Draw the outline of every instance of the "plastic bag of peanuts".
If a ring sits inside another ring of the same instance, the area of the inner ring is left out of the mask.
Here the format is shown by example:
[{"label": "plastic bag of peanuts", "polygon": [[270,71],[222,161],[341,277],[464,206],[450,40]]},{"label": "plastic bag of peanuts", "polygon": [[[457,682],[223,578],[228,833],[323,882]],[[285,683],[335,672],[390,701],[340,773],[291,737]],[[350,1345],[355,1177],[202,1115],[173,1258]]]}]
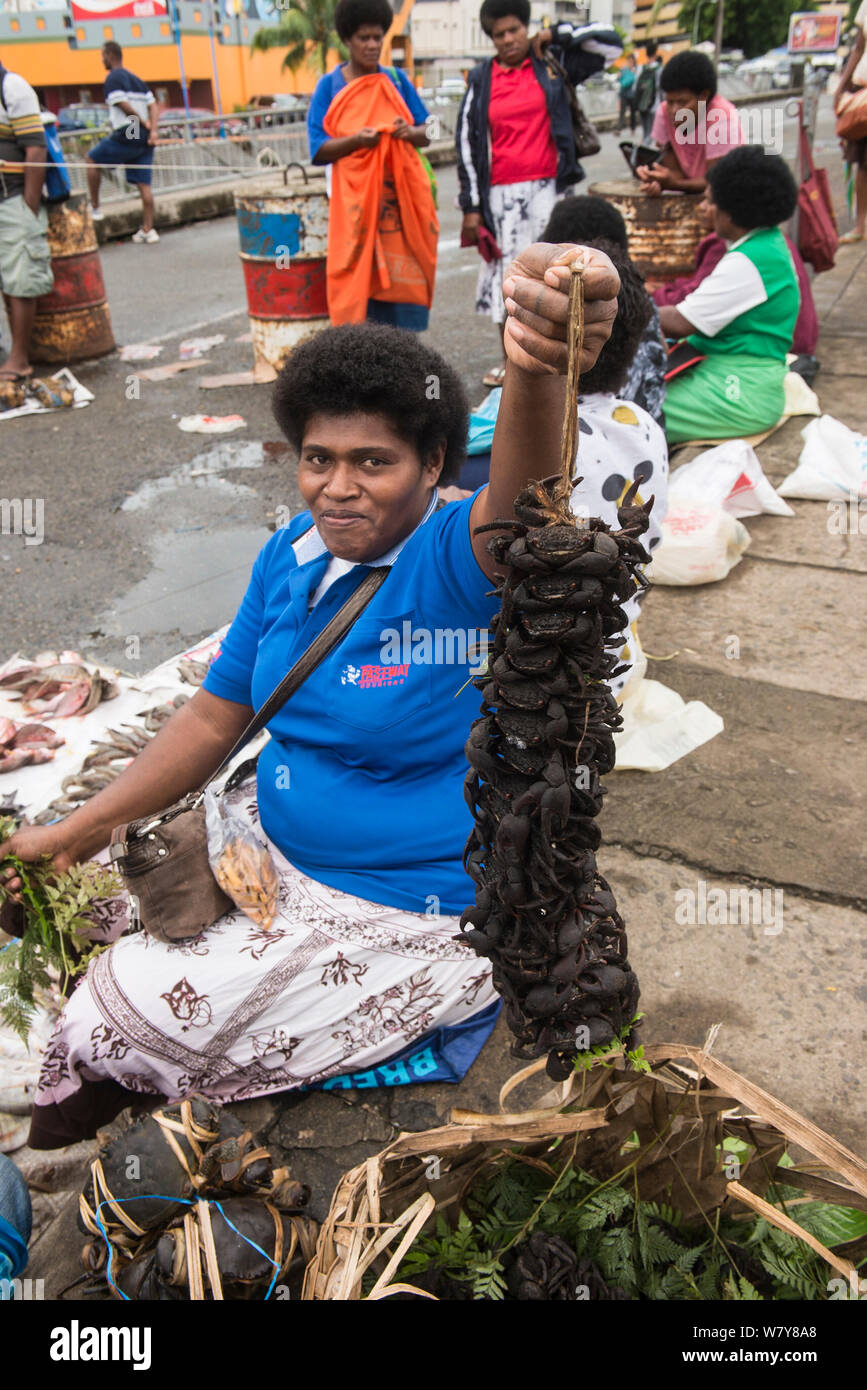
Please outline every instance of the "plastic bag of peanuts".
[{"label": "plastic bag of peanuts", "polygon": [[219,886],[252,921],[266,930],[270,929],[276,917],[278,897],[278,882],[276,870],[268,847],[247,822],[225,806],[210,789],[204,797],[209,863]]}]

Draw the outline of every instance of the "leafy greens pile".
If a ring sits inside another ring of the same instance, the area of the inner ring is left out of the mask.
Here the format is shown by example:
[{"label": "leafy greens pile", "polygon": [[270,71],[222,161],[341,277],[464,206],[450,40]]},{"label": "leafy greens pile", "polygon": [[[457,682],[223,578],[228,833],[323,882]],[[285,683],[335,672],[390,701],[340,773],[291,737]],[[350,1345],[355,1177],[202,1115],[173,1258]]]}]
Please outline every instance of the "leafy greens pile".
[{"label": "leafy greens pile", "polygon": [[[485,1300],[523,1299],[730,1300],[819,1300],[828,1298],[829,1266],[801,1241],[751,1213],[745,1219],[715,1211],[699,1225],[685,1223],[680,1212],[663,1204],[641,1200],[634,1185],[634,1170],[603,1182],[571,1164],[556,1175],[548,1163],[504,1153],[467,1194],[454,1226],[438,1213],[435,1230],[423,1231],[402,1262],[395,1280],[422,1288],[442,1299]],[[866,1235],[867,1213],[811,1200],[795,1207],[796,1221],[824,1243],[836,1244]],[[775,1186],[774,1197],[780,1206],[804,1196],[797,1189]]]},{"label": "leafy greens pile", "polygon": [[[0,870],[13,865],[22,881],[21,895],[25,917],[23,938],[9,942],[0,952],[0,1023],[12,1029],[26,1042],[35,1013],[38,991],[57,981],[64,995],[72,978],[82,973],[92,958],[107,947],[86,940],[94,926],[92,910],[96,903],[118,895],[122,887],[115,874],[90,861],[59,873],[49,859],[27,864],[12,855],[0,861]],[[15,831],[16,821],[0,816],[0,843]],[[0,905],[8,898],[0,880]]]}]

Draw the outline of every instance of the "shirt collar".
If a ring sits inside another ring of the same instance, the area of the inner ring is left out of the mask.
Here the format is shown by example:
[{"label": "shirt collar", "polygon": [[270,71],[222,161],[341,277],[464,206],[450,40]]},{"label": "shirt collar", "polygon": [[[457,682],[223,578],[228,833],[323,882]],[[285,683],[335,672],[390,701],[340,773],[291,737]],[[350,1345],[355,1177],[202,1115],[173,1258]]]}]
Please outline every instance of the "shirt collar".
[{"label": "shirt collar", "polygon": [[506,74],[512,72],[518,72],[525,68],[532,66],[531,58],[529,54],[519,65],[509,65],[503,64],[496,58],[493,60],[495,65],[499,70],[501,74]]},{"label": "shirt collar", "polygon": [[[316,526],[312,525],[292,546],[299,566],[310,562],[329,552]],[[436,509],[439,498],[438,490],[435,486],[427,508],[416,528],[389,550],[378,557],[365,563],[370,567],[392,565],[408,541],[427,521]]]},{"label": "shirt collar", "polygon": [[754,236],[757,229],[752,229],[743,236],[736,240],[731,242],[727,242],[727,249],[730,251],[737,249]]}]

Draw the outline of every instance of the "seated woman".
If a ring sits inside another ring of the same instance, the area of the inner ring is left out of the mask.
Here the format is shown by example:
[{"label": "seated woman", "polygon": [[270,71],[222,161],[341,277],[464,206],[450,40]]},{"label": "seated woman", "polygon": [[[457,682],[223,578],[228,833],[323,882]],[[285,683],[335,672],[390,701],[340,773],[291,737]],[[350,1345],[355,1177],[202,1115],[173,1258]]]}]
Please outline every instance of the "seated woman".
[{"label": "seated woman", "polygon": [[651,132],[652,138],[664,151],[657,163],[638,168],[637,173],[649,194],[658,195],[666,190],[697,193],[705,189],[709,173],[720,159],[745,141],[736,108],[717,92],[717,75],[713,63],[705,54],[691,50],[675,54],[664,66],[660,78],[663,100],[658,107]]},{"label": "seated woman", "polygon": [[[573,492],[572,505],[578,515],[600,517],[611,525],[617,525],[617,509],[631,484],[639,479],[641,487],[635,503],[640,504],[653,494],[655,500],[644,544],[652,551],[662,539],[662,523],[667,511],[668,449],[663,429],[631,394],[628,385],[636,355],[646,341],[648,324],[654,311],[643,280],[619,241],[600,236],[582,238],[582,242],[608,254],[620,277],[616,320],[594,367],[581,376],[578,406],[579,428],[576,470],[582,479]],[[565,212],[574,204],[590,205],[590,212],[583,220],[584,227],[608,225],[607,211],[621,216],[599,197],[568,198],[558,205],[545,231],[552,237],[565,229],[567,222],[556,217],[561,208]],[[632,634],[611,643],[624,663],[635,660],[635,627],[642,595],[638,594],[625,605]],[[470,486],[475,478],[471,470],[480,460],[473,459],[461,474],[461,486]],[[611,682],[611,689],[618,694],[632,673],[625,673]],[[489,411],[500,424],[495,408]]]},{"label": "seated woman", "polygon": [[[709,200],[705,195],[697,209],[698,218],[705,232],[696,249],[695,267],[691,275],[678,277],[652,291],[656,306],[678,305],[708,277],[727,251],[727,242],[713,230],[713,214]],[[818,341],[819,325],[808,272],[796,247],[789,237],[784,236],[796,272],[801,300],[793,337],[791,352],[799,357],[813,358]],[[791,370],[802,370],[795,362]],[[813,363],[813,375],[819,365]]]},{"label": "seated woman", "polygon": [[[582,480],[575,487],[570,504],[578,516],[599,516],[610,525],[617,526],[617,508],[635,480],[640,484],[636,505],[654,496],[649,528],[642,543],[652,552],[662,539],[662,523],[666,515],[669,470],[668,449],[663,429],[628,392],[629,367],[644,343],[653,308],[641,276],[618,243],[599,237],[586,243],[606,252],[620,275],[617,316],[610,336],[593,367],[581,377],[578,404],[578,444],[576,473]],[[613,693],[618,696],[635,672],[638,648],[637,622],[644,591],[640,591],[623,605],[630,625],[622,638],[616,636],[610,646],[618,651],[619,660],[633,668],[610,681]]]},{"label": "seated woman", "polygon": [[[601,239],[616,246],[622,253],[617,267],[627,261],[634,275],[639,275],[628,256],[628,240],[625,221],[617,208],[602,196],[565,196],[555,205],[543,234],[543,240],[553,243],[575,242],[599,245]],[[648,412],[661,427],[665,429],[664,402],[666,387],[667,351],[654,302],[648,298],[648,315],[644,329],[632,356],[625,364],[627,371],[625,379],[618,384],[618,393],[625,400],[635,403]],[[620,316],[628,306],[633,313],[641,298],[632,295],[629,306],[621,304],[618,311]]]},{"label": "seated woman", "polygon": [[311,99],[307,121],[310,158],[314,164],[328,166],[328,189],[331,199],[326,270],[328,308],[331,324],[370,320],[418,331],[426,330],[434,286],[438,229],[432,173],[417,151],[429,143],[426,124],[429,114],[405,72],[379,67],[379,56],[394,14],[387,0],[338,0],[333,22],[350,58],[320,79]]},{"label": "seated woman", "polygon": [[797,279],[786,242],[778,224],[791,216],[797,202],[797,190],[791,173],[782,157],[766,154],[761,146],[744,146],[725,157],[708,173],[709,197],[716,232],[729,244],[727,252],[709,276],[678,305],[660,308],[661,327],[669,338],[684,338],[705,358],[668,382],[665,410],[669,443],[742,437],[773,427],[781,418],[785,404],[784,381],[800,300]]},{"label": "seated woman", "polygon": [[[577,249],[534,244],[514,260],[504,283],[510,313],[504,337],[509,359],[488,487],[467,500],[437,509],[437,486],[454,478],[466,439],[467,407],[460,380],[444,360],[413,335],[375,324],[330,328],[295,350],[275,387],[275,414],[299,454],[298,487],[308,508],[269,540],[255,563],[249,588],[201,690],[177,712],[120,778],[67,818],[47,828],[21,828],[0,850],[30,861],[48,853],[60,870],[107,847],[113,826],[160,811],[208,778],[294,661],[374,566],[391,565],[387,578],[348,634],[268,725],[271,737],[259,759],[256,788],[239,789],[238,806],[261,822],[279,875],[279,913],[269,931],[232,911],[194,939],[169,947],[142,932],[124,935],[97,958],[68,1001],[47,1052],[33,1115],[30,1145],[50,1149],[90,1135],[140,1093],[176,1099],[195,1091],[224,1101],[288,1090],[378,1064],[439,1025],[473,1017],[495,998],[488,965],[455,938],[459,915],[473,895],[461,858],[472,820],[463,796],[464,744],[480,698],[467,679],[467,649],[497,609],[490,595],[496,567],[478,527],[513,514],[514,499],[529,480],[557,472],[564,404],[569,265]],[[604,253],[585,250],[585,333],[581,367],[590,370],[616,316],[617,273]],[[424,638],[417,656],[385,650],[407,624]],[[21,891],[13,869],[4,874],[7,890]]]}]

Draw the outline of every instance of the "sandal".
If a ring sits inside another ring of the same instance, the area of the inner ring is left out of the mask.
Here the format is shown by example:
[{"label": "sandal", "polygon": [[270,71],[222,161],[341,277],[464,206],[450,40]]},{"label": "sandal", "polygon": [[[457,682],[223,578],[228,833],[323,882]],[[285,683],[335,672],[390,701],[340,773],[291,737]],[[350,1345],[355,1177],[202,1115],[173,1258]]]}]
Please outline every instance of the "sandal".
[{"label": "sandal", "polygon": [[5,370],[0,366],[0,381],[6,381],[14,383],[19,383],[30,380],[33,375],[33,368],[29,367],[25,372],[17,372]]},{"label": "sandal", "polygon": [[505,365],[501,365],[488,371],[483,378],[483,385],[491,388],[502,387],[505,375]]},{"label": "sandal", "polygon": [[857,232],[857,229],[852,229],[838,238],[838,246],[849,245],[856,244],[865,240],[865,234]]}]

